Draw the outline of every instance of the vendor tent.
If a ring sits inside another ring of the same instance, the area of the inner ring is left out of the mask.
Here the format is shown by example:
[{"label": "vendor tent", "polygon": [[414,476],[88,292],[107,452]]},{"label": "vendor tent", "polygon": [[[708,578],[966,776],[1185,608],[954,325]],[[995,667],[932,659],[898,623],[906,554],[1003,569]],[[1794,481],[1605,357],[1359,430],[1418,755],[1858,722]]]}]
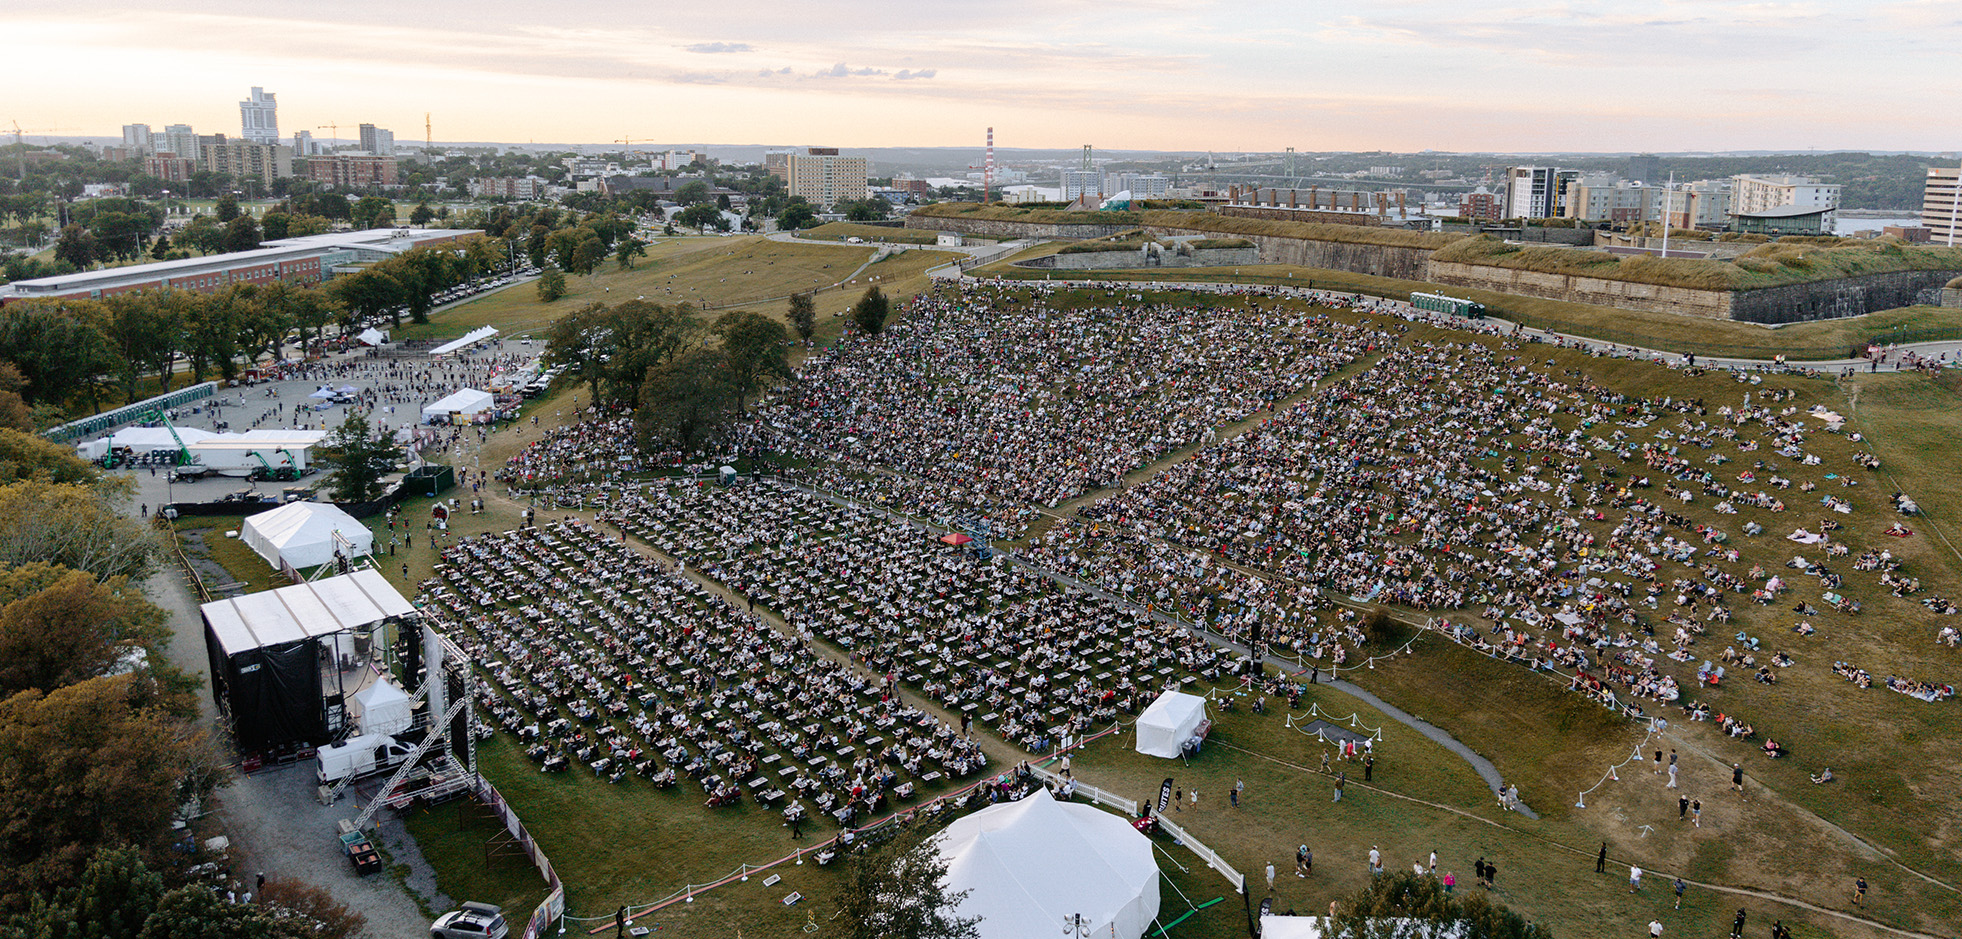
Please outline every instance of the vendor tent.
[{"label": "vendor tent", "polygon": [[370,327],[357,336],[358,340],[366,345],[377,346],[384,344],[387,340],[387,334],[375,328]]},{"label": "vendor tent", "polygon": [[[247,517],[240,529],[240,540],[275,567],[310,568],[332,561],[337,551],[350,558],[369,555],[373,553],[373,534],[355,518],[330,503],[292,502],[270,511]],[[343,544],[335,538],[337,534],[348,543]]]},{"label": "vendor tent", "polygon": [[352,698],[349,711],[362,734],[397,734],[409,729],[412,723],[413,709],[410,697],[390,681],[383,679],[375,682]]},{"label": "vendor tent", "polygon": [[1180,757],[1182,745],[1196,733],[1198,726],[1206,719],[1205,698],[1174,691],[1167,691],[1159,696],[1142,714],[1137,723],[1137,752],[1165,758]]},{"label": "vendor tent", "polygon": [[466,416],[473,416],[492,407],[495,401],[494,396],[488,392],[472,389],[462,389],[423,408],[421,413],[425,422],[434,421],[448,421],[454,413]]},{"label": "vendor tent", "polygon": [[343,685],[363,673],[367,666],[357,664],[353,670],[340,669],[343,656],[360,653],[360,633],[388,619],[413,614],[416,608],[392,588],[377,570],[363,571],[205,604],[201,607],[214,698],[228,719],[239,751],[250,753],[292,743],[319,744],[332,738]]},{"label": "vendor tent", "polygon": [[956,910],[957,917],[979,917],[979,939],[1021,939],[1052,934],[1064,917],[1081,913],[1091,935],[1138,939],[1151,924],[1159,909],[1159,876],[1150,839],[1134,830],[1125,818],[1085,804],[1059,802],[1042,791],[1018,801],[996,805],[954,821],[937,839],[937,850],[947,864],[946,887],[950,893],[969,891]]}]

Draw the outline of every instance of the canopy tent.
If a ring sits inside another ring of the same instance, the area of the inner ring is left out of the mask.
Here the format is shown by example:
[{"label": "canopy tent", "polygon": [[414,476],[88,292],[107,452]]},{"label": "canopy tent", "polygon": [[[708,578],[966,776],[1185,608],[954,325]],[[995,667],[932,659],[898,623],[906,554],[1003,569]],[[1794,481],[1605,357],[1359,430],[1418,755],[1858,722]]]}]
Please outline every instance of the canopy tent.
[{"label": "canopy tent", "polygon": [[239,750],[250,753],[289,743],[317,744],[329,740],[329,690],[338,701],[339,687],[329,682],[327,670],[336,684],[343,677],[338,668],[342,634],[370,628],[386,619],[413,614],[416,608],[393,589],[377,570],[363,571],[205,604],[201,607],[214,698],[229,718]]},{"label": "canopy tent", "polygon": [[473,416],[494,406],[495,398],[489,392],[465,388],[424,407],[421,412],[424,421],[448,421],[453,414],[462,414],[466,416]]},{"label": "canopy tent", "polygon": [[358,341],[371,346],[378,346],[387,342],[387,333],[372,327],[365,330],[357,336]]},{"label": "canopy tent", "polygon": [[1040,792],[1015,802],[996,805],[954,821],[937,839],[937,851],[947,863],[946,886],[949,892],[971,891],[957,907],[956,916],[979,916],[979,939],[1020,939],[1051,934],[1065,915],[1083,914],[1091,935],[1138,939],[1151,924],[1159,909],[1159,875],[1150,841],[1123,818],[1090,805],[1060,802]]},{"label": "canopy tent", "polygon": [[1198,727],[1206,718],[1204,698],[1175,691],[1167,691],[1159,696],[1142,714],[1137,723],[1137,752],[1165,758],[1178,758],[1183,744],[1196,733]]},{"label": "canopy tent", "polygon": [[385,679],[377,681],[353,697],[349,708],[350,714],[363,734],[384,734],[393,735],[408,730],[412,722],[413,713],[411,697],[390,681]]},{"label": "canopy tent", "polygon": [[[314,567],[331,562],[337,550],[351,558],[373,554],[373,534],[355,518],[330,503],[292,502],[270,511],[247,517],[240,528],[240,540],[275,567],[289,566],[296,570]],[[349,544],[343,546],[335,537],[336,533]]]},{"label": "canopy tent", "polygon": [[126,448],[137,451],[177,450],[179,446],[178,439],[187,445],[203,441],[217,435],[212,432],[195,428],[178,428],[173,436],[172,428],[160,427],[129,427],[114,433],[107,438],[111,448]]},{"label": "canopy tent", "polygon": [[942,536],[939,540],[944,543],[957,546],[967,544],[975,540],[970,536],[959,533],[950,533]]},{"label": "canopy tent", "polygon": [[441,356],[455,352],[491,338],[498,334],[496,327],[484,326],[470,332],[460,338],[444,344],[430,351],[430,356]]}]

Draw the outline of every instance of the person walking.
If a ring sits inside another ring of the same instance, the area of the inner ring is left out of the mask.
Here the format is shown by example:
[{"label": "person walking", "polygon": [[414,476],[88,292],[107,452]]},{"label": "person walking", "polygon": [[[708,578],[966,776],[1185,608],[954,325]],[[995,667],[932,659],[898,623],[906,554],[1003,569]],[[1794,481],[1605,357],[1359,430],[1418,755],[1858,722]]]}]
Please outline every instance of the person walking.
[{"label": "person walking", "polygon": [[1485,885],[1488,890],[1495,889],[1496,868],[1496,863],[1492,862],[1488,862],[1485,866]]},{"label": "person walking", "polygon": [[1868,885],[1863,876],[1856,878],[1853,895],[1853,900],[1856,905],[1864,907],[1864,899],[1868,890]]},{"label": "person walking", "polygon": [[1344,788],[1346,785],[1346,771],[1338,775],[1334,785],[1334,802],[1339,802],[1342,797]]},{"label": "person walking", "polygon": [[1597,874],[1605,872],[1605,865],[1608,849],[1607,843],[1603,841],[1599,850],[1595,870]]},{"label": "person walking", "polygon": [[1325,748],[1321,753],[1321,766],[1320,771],[1324,774],[1328,774],[1332,770],[1328,753]]},{"label": "person walking", "polygon": [[1380,874],[1382,870],[1380,860],[1380,851],[1378,847],[1373,845],[1369,852],[1369,873],[1373,876]]},{"label": "person walking", "polygon": [[1428,874],[1435,876],[1437,863],[1437,854],[1434,849],[1429,855],[1427,869]]},{"label": "person walking", "polygon": [[1733,763],[1732,786],[1733,790],[1741,794],[1744,792],[1744,776],[1741,764]]},{"label": "person walking", "polygon": [[1685,794],[1681,794],[1678,799],[1679,807],[1679,820],[1686,819],[1690,801],[1689,797]]},{"label": "person walking", "polygon": [[1673,761],[1667,766],[1668,782],[1665,788],[1672,789],[1678,789],[1678,767]]},{"label": "person walking", "polygon": [[616,927],[616,939],[624,939],[625,934],[626,918],[627,909],[624,905],[617,908],[615,917]]},{"label": "person walking", "polygon": [[1641,884],[1642,870],[1638,865],[1631,865],[1629,869],[1629,876],[1628,880],[1631,894],[1638,892]]},{"label": "person walking", "polygon": [[1683,897],[1687,886],[1685,881],[1679,876],[1674,879],[1672,886],[1675,898],[1675,904],[1674,908],[1680,910]]},{"label": "person walking", "polygon": [[1701,809],[1700,799],[1691,801],[1691,810],[1693,826],[1700,829]]},{"label": "person walking", "polygon": [[1663,771],[1663,752],[1657,749],[1654,753],[1654,773],[1660,775]]},{"label": "person walking", "polygon": [[1740,939],[1743,935],[1745,925],[1747,917],[1747,910],[1740,908],[1736,913],[1732,924],[1730,933],[1731,939]]}]

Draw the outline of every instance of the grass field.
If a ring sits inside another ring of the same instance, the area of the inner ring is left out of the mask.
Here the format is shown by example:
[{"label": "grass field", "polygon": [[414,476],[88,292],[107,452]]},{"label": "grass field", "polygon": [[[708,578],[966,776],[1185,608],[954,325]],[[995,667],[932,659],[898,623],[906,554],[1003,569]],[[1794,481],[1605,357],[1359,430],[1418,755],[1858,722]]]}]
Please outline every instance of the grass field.
[{"label": "grass field", "polygon": [[539,301],[534,284],[521,284],[433,316],[427,325],[406,324],[392,333],[399,339],[450,339],[483,325],[495,325],[507,335],[540,334],[556,319],[591,302],[616,302],[639,298],[666,304],[689,303],[718,310],[736,308],[764,310],[782,316],[788,294],[817,289],[821,316],[850,305],[874,281],[893,293],[895,285],[924,284],[923,271],[956,258],[951,253],[915,250],[898,253],[852,276],[875,255],[876,247],[783,243],[752,235],[744,238],[694,238],[665,240],[649,248],[649,255],[624,272],[609,262],[591,275],[567,277],[568,294],[549,304]]},{"label": "grass field", "polygon": [[931,245],[936,243],[937,233],[931,231],[845,222],[832,222],[812,228],[801,230],[795,235],[800,239],[831,241],[844,241],[849,238],[856,237],[872,243],[882,242],[921,245]]},{"label": "grass field", "polygon": [[1677,353],[1767,359],[1783,354],[1794,360],[1841,359],[1868,342],[1887,343],[1899,335],[1930,330],[1952,330],[1962,337],[1962,309],[1916,306],[1842,319],[1814,321],[1775,327],[1524,297],[1425,282],[1290,265],[1253,265],[1237,267],[1053,272],[1014,267],[1013,262],[1043,255],[1033,248],[1006,260],[974,269],[973,276],[1039,281],[1085,276],[1108,281],[1220,282],[1298,286],[1402,299],[1417,291],[1435,291],[1484,303],[1492,315],[1559,332]]},{"label": "grass field", "polygon": [[[1672,936],[1716,936],[1738,906],[1751,909],[1753,935],[1778,916],[1804,936],[1880,936],[1886,933],[1770,900],[1692,889],[1681,913],[1670,911],[1663,872],[1850,909],[1846,888],[1856,873],[1875,885],[1866,914],[1900,926],[1946,936],[1962,918],[1958,893],[1903,871],[1894,861],[1951,885],[1962,881],[1962,808],[1953,797],[1953,767],[1962,762],[1957,703],[1929,704],[1879,689],[1856,690],[1823,667],[1845,657],[1875,674],[1953,679],[1954,655],[1928,641],[1940,620],[1910,598],[1894,598],[1856,574],[1846,590],[1867,605],[1861,617],[1824,617],[1819,637],[1792,637],[1787,607],[1739,604],[1735,626],[1800,659],[1775,687],[1738,677],[1721,688],[1684,689],[1720,711],[1737,710],[1793,749],[1794,758],[1769,762],[1706,724],[1677,722],[1664,746],[1682,751],[1686,783],[1705,804],[1705,828],[1688,830],[1674,818],[1675,799],[1646,768],[1628,767],[1575,808],[1575,797],[1631,751],[1642,734],[1545,678],[1436,640],[1346,677],[1483,753],[1544,818],[1535,823],[1492,806],[1482,782],[1456,757],[1336,690],[1316,688],[1303,700],[1385,730],[1374,791],[1354,768],[1343,803],[1331,803],[1315,742],[1286,727],[1280,715],[1220,714],[1214,739],[1193,766],[1137,756],[1123,733],[1099,741],[1075,760],[1085,780],[1142,800],[1168,775],[1202,791],[1200,809],[1175,816],[1265,891],[1261,866],[1277,865],[1277,909],[1317,910],[1364,882],[1362,855],[1376,843],[1394,865],[1436,852],[1468,891],[1472,859],[1482,854],[1500,864],[1499,898],[1566,936],[1637,935],[1650,916],[1664,914]],[[581,772],[544,776],[500,737],[482,748],[484,767],[535,833],[567,882],[575,915],[606,916],[619,902],[644,902],[784,855],[788,834],[753,806],[706,811],[688,788],[655,793],[635,779],[614,788]],[[1962,561],[1929,533],[1962,537],[1962,496],[1953,484],[1952,443],[1962,428],[1962,385],[1915,375],[1863,375],[1844,383],[1776,376],[1756,386],[1542,347],[1528,347],[1551,370],[1579,369],[1606,388],[1652,397],[1704,397],[1713,409],[1769,387],[1795,390],[1798,411],[1818,402],[1852,415],[1894,479],[1927,509],[1912,540],[1879,537],[1891,484],[1840,491],[1856,505],[1849,545],[1890,549],[1937,593],[1953,596]],[[798,936],[809,913],[828,935],[835,873],[809,865],[784,864],[779,885],[735,882],[647,919],[668,936]],[[767,295],[743,271],[835,273],[805,251],[848,256],[856,249],[775,244],[759,239],[689,239],[660,245],[638,271],[598,275],[598,286],[626,286],[636,274],[665,287],[667,275],[711,301]],[[452,806],[410,820],[446,891],[527,911],[544,889],[524,857],[486,855],[490,824]],[[519,333],[576,306],[571,296],[547,308],[526,286],[437,315],[431,335],[455,335],[486,321]],[[858,283],[820,295],[821,342],[872,275],[898,295],[921,287],[944,255],[909,251],[868,268]],[[1224,894],[1225,883],[1182,851],[1162,841],[1161,866],[1196,903]],[[1174,929],[1173,937],[1233,937],[1246,928],[1235,897]],[[1394,295],[1423,285],[1282,267],[1321,286]],[[522,423],[454,462],[490,468],[540,431]],[[422,541],[383,566],[405,591],[428,574],[436,552]],[[493,492],[489,515],[457,517],[457,535],[513,527],[519,507]],[[565,388],[526,406],[546,428],[567,419],[583,391]],[[1806,445],[1838,469],[1864,444],[1819,432]],[[1772,568],[1790,553],[1776,530],[1737,545]],[[1292,878],[1292,848],[1303,841],[1316,848],[1316,878]],[[1747,767],[1750,802],[1727,793],[1729,761]],[[1624,881],[1631,860],[1652,871],[1640,895],[1629,896]],[[1619,865],[1593,876],[1592,852],[1605,840]],[[1701,523],[1722,522],[1702,501],[1676,510]],[[1237,811],[1225,805],[1234,778],[1247,782],[1247,804]],[[1818,788],[1805,777],[1830,764],[1843,782]],[[405,505],[408,518],[427,518],[427,499]],[[793,889],[809,899],[786,911],[779,899]],[[1804,509],[1778,518],[1796,526],[1814,521]],[[1184,905],[1168,887],[1164,909],[1176,915]],[[1712,653],[1726,642],[1714,629],[1705,643]],[[1413,338],[1450,335],[1413,326]]]}]

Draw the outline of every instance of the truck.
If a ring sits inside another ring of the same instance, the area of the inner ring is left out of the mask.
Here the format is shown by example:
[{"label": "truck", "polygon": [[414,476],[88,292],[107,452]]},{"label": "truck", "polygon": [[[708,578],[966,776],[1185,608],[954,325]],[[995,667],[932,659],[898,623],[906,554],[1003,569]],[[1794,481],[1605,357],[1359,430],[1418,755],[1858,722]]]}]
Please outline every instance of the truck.
[{"label": "truck", "polygon": [[319,783],[324,786],[332,785],[350,777],[356,778],[392,769],[411,756],[413,748],[397,741],[391,736],[384,734],[363,734],[319,748],[317,758]]}]

